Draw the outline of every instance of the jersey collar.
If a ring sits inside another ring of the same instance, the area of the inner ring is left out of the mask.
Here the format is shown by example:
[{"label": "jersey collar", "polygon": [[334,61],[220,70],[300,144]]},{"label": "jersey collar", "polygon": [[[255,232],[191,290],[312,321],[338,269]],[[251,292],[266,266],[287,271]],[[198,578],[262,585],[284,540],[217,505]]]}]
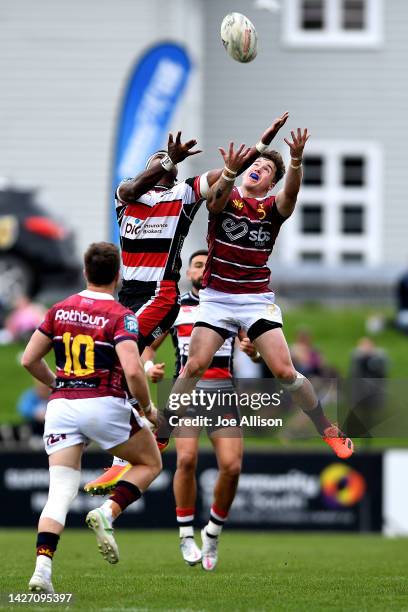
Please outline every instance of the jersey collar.
[{"label": "jersey collar", "polygon": [[104,300],[114,300],[114,298],[111,294],[100,292],[93,291],[89,290],[83,290],[83,291],[79,293],[79,295],[86,298]]}]

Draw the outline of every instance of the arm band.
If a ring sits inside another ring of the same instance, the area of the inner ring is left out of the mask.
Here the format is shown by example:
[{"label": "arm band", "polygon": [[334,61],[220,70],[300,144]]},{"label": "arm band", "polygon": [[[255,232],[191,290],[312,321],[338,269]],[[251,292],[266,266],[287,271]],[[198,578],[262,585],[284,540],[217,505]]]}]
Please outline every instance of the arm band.
[{"label": "arm band", "polygon": [[255,146],[256,150],[261,154],[265,152],[268,148],[268,145],[265,144],[261,141],[259,141]]},{"label": "arm band", "polygon": [[228,177],[223,171],[222,175],[221,175],[224,180],[229,182],[233,182],[235,181],[235,177]]},{"label": "arm band", "polygon": [[144,363],[144,370],[146,374],[154,365],[153,361],[149,360]]},{"label": "arm band", "polygon": [[208,194],[209,189],[208,178],[207,179],[208,172],[206,173],[201,175],[199,181],[199,187],[201,196],[205,198]]},{"label": "arm band", "polygon": [[161,166],[168,172],[172,170],[176,167],[169,155],[165,155],[160,161]]}]

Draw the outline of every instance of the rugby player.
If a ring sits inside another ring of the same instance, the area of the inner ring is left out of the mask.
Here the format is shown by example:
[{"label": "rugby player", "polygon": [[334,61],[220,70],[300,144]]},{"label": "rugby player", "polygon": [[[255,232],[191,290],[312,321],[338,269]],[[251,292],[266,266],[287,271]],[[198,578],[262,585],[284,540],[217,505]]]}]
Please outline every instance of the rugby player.
[{"label": "rugby player", "polygon": [[200,308],[191,339],[187,363],[172,391],[172,397],[191,391],[208,367],[215,353],[230,335],[235,334],[242,327],[273,374],[292,396],[295,403],[307,414],[323,439],[340,458],[349,458],[353,452],[353,443],[324,414],[320,403],[309,380],[295,370],[282,329],[281,309],[275,304],[274,294],[269,287],[270,273],[267,263],[281,226],[294,211],[301,184],[303,151],[309,137],[307,130],[291,132],[292,140],[284,139],[290,150],[291,159],[284,186],[275,197],[267,195],[285,174],[285,165],[278,151],[270,151],[261,141],[258,145],[261,155],[244,173],[241,187],[236,187],[237,166],[232,142],[228,152],[221,150],[225,165],[222,175],[209,190],[206,203],[210,211],[208,235],[209,254],[203,280],[204,289],[200,293]]},{"label": "rugby player", "polygon": [[[214,497],[207,526],[202,532],[202,550],[198,547],[194,539],[194,524],[197,489],[195,473],[198,459],[199,437],[202,427],[198,426],[179,425],[175,431],[175,444],[177,455],[177,467],[173,481],[173,487],[176,504],[176,517],[179,528],[180,548],[184,561],[192,566],[201,562],[203,568],[210,571],[214,569],[218,559],[217,546],[218,540],[206,537],[206,532],[219,536],[226,520],[235,496],[241,469],[243,449],[241,428],[234,425],[225,427],[218,424],[218,419],[240,421],[238,407],[227,402],[225,406],[219,405],[207,412],[204,405],[199,409],[195,406],[189,406],[185,415],[188,419],[205,415],[209,421],[206,428],[217,458],[218,475],[214,488]],[[179,314],[170,332],[176,351],[176,377],[181,372],[187,361],[189,344],[199,304],[199,291],[202,287],[203,274],[208,254],[207,250],[199,250],[191,255],[186,273],[191,283],[191,289],[181,297],[181,306]],[[224,391],[228,394],[234,391],[232,379],[232,361],[234,346],[234,337],[229,337],[217,351],[197,387],[210,395],[220,390]],[[159,343],[155,343],[154,347],[158,349]]]},{"label": "rugby player", "polygon": [[[120,303],[133,310],[137,318],[139,327],[139,349],[141,353],[172,326],[177,316],[180,305],[178,282],[180,275],[181,259],[180,254],[184,241],[194,217],[207,193],[209,188],[221,175],[223,169],[216,169],[186,180],[176,185],[177,169],[176,164],[190,156],[201,152],[193,149],[196,144],[196,139],[181,144],[181,132],[174,138],[169,134],[167,151],[159,151],[148,159],[145,171],[134,178],[122,181],[116,190],[116,210],[120,231],[123,282],[119,297]],[[99,477],[85,485],[85,491],[95,494],[102,494],[111,487],[122,474],[120,462],[115,463]],[[243,144],[238,152],[237,168],[238,174],[251,164],[260,154],[259,148],[245,149]],[[287,111],[269,126],[262,135],[261,142],[268,146],[289,117]],[[164,449],[169,442],[164,438],[158,440],[159,448]]]},{"label": "rugby player", "polygon": [[[87,289],[54,305],[46,314],[44,321],[31,337],[20,362],[34,377],[52,389],[45,417],[44,441],[49,460],[50,479],[48,500],[41,514],[38,525],[36,567],[28,586],[31,591],[53,593],[52,576],[52,561],[70,506],[77,495],[80,479],[81,459],[84,447],[91,440],[95,441],[101,448],[130,462],[133,466],[117,484],[110,498],[100,507],[88,513],[85,521],[95,534],[100,552],[109,563],[115,563],[120,559],[111,524],[124,509],[139,498],[161,470],[161,457],[152,433],[129,403],[123,388],[123,374],[131,392],[147,416],[154,421],[157,416],[151,406],[149,390],[137,347],[138,327],[135,314],[115,301],[113,295],[119,280],[120,258],[117,246],[102,242],[92,244],[84,255],[84,272],[87,282]],[[51,371],[43,357],[53,348],[55,353],[56,375]]]}]

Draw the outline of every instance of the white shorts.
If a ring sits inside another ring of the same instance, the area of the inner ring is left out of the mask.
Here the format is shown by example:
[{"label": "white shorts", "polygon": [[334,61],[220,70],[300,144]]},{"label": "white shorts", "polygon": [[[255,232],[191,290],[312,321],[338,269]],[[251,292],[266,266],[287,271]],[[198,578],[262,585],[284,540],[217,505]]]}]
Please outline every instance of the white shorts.
[{"label": "white shorts", "polygon": [[261,320],[265,320],[275,324],[277,328],[282,326],[282,316],[280,308],[274,302],[275,295],[273,292],[244,294],[229,294],[215,290],[211,288],[200,289],[199,296],[200,300],[198,312],[196,318],[196,323],[204,323],[212,327],[216,327],[221,328],[235,335],[241,327],[246,331],[257,322]]},{"label": "white shorts", "polygon": [[137,412],[132,407],[127,400],[111,396],[102,397],[81,399],[69,399],[61,398],[50,401],[47,406],[43,439],[46,451],[49,455],[59,450],[81,443],[87,443],[91,440],[97,443],[104,451],[127,441],[131,436],[145,426]]}]

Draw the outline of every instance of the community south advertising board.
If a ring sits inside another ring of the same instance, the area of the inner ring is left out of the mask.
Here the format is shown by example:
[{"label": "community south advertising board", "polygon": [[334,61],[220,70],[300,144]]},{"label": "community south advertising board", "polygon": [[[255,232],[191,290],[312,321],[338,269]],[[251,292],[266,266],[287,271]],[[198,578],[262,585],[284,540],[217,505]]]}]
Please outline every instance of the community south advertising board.
[{"label": "community south advertising board", "polygon": [[[382,531],[382,455],[378,453],[362,453],[346,463],[339,461],[330,454],[320,453],[291,454],[287,453],[259,453],[247,452],[245,456],[238,491],[230,513],[227,529],[362,531]],[[48,469],[45,455],[34,453],[4,453],[0,472],[0,482],[6,503],[0,515],[0,526],[35,526],[39,515],[47,499]],[[172,480],[176,465],[176,453],[168,452],[163,457],[164,469],[142,499],[133,504],[117,523],[130,528],[176,527]],[[213,453],[201,452],[197,473],[198,491],[197,518],[204,524],[208,516],[217,467]],[[81,526],[88,511],[100,504],[100,498],[90,496],[80,491],[68,517],[67,526]],[[102,467],[111,461],[107,455],[89,452],[84,457],[81,485],[98,475]]]}]

